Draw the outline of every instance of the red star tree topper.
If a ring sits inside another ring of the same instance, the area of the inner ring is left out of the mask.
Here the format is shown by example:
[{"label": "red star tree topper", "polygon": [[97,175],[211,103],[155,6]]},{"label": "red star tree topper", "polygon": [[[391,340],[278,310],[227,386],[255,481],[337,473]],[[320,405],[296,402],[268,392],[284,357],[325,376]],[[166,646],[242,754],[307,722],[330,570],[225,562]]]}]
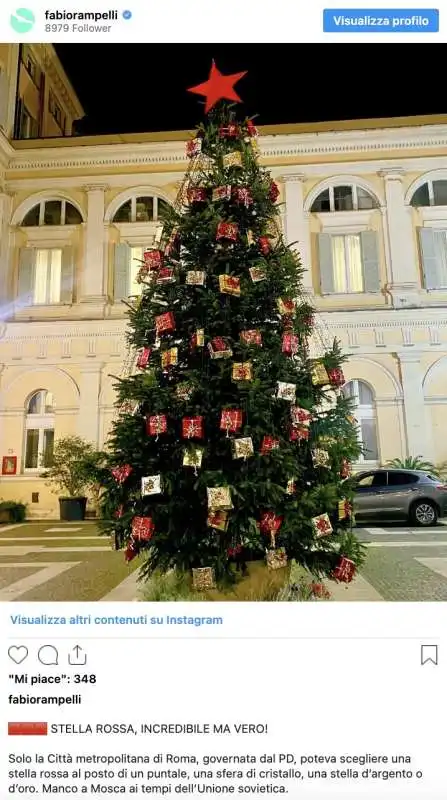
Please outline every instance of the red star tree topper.
[{"label": "red star tree topper", "polygon": [[213,60],[210,73],[208,80],[196,86],[189,88],[188,91],[192,93],[202,95],[206,98],[205,113],[209,112],[219,100],[223,99],[241,102],[241,99],[234,89],[234,84],[248,73],[245,71],[229,75],[223,75],[216,66],[215,61]]}]

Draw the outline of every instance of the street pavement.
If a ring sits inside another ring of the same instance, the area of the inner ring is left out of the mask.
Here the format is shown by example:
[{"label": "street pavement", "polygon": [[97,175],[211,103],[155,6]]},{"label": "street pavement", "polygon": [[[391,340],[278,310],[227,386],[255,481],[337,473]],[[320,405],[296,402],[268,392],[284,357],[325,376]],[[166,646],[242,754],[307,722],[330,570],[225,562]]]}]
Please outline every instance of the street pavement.
[{"label": "street pavement", "polygon": [[[125,564],[122,552],[114,552],[107,538],[100,537],[93,522],[71,524],[52,522],[0,526],[0,601],[132,601],[138,598],[137,559],[129,565]],[[350,585],[327,583],[334,601],[447,601],[447,519],[444,524],[428,529],[395,525],[384,527],[363,527],[356,529],[356,535],[368,546],[367,558],[358,578]]]}]

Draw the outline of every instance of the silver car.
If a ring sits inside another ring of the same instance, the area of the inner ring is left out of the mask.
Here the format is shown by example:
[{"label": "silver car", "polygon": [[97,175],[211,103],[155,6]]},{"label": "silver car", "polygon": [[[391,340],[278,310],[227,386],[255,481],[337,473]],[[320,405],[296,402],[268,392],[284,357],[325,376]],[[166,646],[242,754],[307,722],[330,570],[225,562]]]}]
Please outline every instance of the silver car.
[{"label": "silver car", "polygon": [[417,526],[434,526],[440,517],[447,515],[447,487],[439,479],[424,471],[399,469],[377,469],[357,474],[354,478],[354,514],[357,522],[369,519],[392,521],[405,520]]}]

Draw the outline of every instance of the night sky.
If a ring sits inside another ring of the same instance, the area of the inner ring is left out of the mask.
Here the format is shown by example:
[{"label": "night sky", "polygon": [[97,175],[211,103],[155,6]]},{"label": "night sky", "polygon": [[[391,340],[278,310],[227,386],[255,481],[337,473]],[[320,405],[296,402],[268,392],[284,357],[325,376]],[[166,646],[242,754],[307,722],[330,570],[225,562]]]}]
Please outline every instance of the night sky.
[{"label": "night sky", "polygon": [[213,57],[222,73],[230,73],[248,70],[248,75],[235,86],[244,102],[240,112],[249,116],[257,115],[256,123],[260,125],[447,113],[447,101],[438,86],[445,69],[446,45],[374,45],[341,44],[275,45],[141,45],[109,44],[55,45],[56,50],[86,112],[86,117],[79,126],[77,133],[87,135],[193,129],[204,115],[200,97],[188,93],[186,89],[207,79]]}]

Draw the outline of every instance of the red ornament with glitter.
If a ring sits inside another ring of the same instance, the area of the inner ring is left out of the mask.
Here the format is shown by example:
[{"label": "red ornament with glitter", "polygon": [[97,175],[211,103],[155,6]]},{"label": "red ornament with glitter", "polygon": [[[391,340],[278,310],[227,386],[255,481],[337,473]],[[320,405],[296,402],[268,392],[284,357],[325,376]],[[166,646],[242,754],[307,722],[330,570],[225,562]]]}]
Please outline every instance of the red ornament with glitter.
[{"label": "red ornament with glitter", "polygon": [[202,439],[204,435],[204,421],[202,416],[197,416],[195,417],[188,417],[182,419],[182,437],[186,439]]},{"label": "red ornament with glitter", "polygon": [[163,413],[158,415],[151,415],[146,418],[146,433],[151,436],[157,436],[163,433],[167,433],[167,417]]},{"label": "red ornament with glitter", "polygon": [[223,409],[221,413],[220,428],[228,433],[238,433],[242,427],[243,417],[243,413],[241,409]]},{"label": "red ornament with glitter", "polygon": [[154,531],[154,525],[153,521],[151,517],[140,517],[138,516],[133,518],[132,523],[132,536],[135,540],[142,541],[148,541],[152,538]]},{"label": "red ornament with glitter", "polygon": [[159,269],[163,266],[164,256],[163,252],[160,250],[146,250],[143,255],[144,262],[150,271],[154,271]]},{"label": "red ornament with glitter", "polygon": [[159,335],[162,333],[169,333],[174,331],[176,326],[174,316],[172,312],[167,312],[154,318],[155,319],[155,327],[157,335]]},{"label": "red ornament with glitter", "polygon": [[220,222],[217,227],[216,236],[216,240],[221,240],[236,241],[238,236],[238,224],[234,223]]},{"label": "red ornament with glitter", "polygon": [[263,255],[267,255],[269,254],[271,250],[271,246],[270,239],[266,236],[261,236],[258,240],[258,245]]},{"label": "red ornament with glitter", "polygon": [[344,385],[346,381],[343,371],[339,368],[327,369],[328,377],[331,385],[338,388]]},{"label": "red ornament with glitter", "polygon": [[128,477],[129,477],[133,470],[130,465],[127,464],[122,466],[116,467],[112,469],[112,475],[119,484],[123,484]]},{"label": "red ornament with glitter", "polygon": [[282,352],[287,355],[291,356],[295,355],[298,351],[299,347],[299,340],[298,336],[290,333],[284,333],[282,340]]},{"label": "red ornament with glitter", "polygon": [[273,181],[272,180],[269,190],[269,198],[274,204],[278,198],[280,193],[277,184]]},{"label": "red ornament with glitter", "polygon": [[292,425],[290,429],[290,441],[307,441],[309,438],[309,428],[304,426]]},{"label": "red ornament with glitter", "polygon": [[273,450],[279,448],[280,444],[279,440],[269,435],[263,437],[260,451],[262,455],[269,454]]},{"label": "red ornament with glitter", "polygon": [[247,208],[253,204],[253,197],[250,189],[245,187],[234,187],[232,192],[233,196],[233,200],[237,203],[243,205]]},{"label": "red ornament with glitter", "polygon": [[273,511],[269,511],[263,513],[260,520],[260,531],[264,534],[276,534],[279,530],[281,526],[283,521],[283,517],[276,515]]},{"label": "red ornament with glitter", "polygon": [[138,369],[145,369],[148,365],[150,358],[152,352],[150,348],[143,348],[139,353],[137,359],[136,365]]},{"label": "red ornament with glitter", "polygon": [[341,556],[339,561],[332,575],[335,580],[346,583],[350,583],[355,576],[356,568],[355,563],[351,560],[343,556]]}]

